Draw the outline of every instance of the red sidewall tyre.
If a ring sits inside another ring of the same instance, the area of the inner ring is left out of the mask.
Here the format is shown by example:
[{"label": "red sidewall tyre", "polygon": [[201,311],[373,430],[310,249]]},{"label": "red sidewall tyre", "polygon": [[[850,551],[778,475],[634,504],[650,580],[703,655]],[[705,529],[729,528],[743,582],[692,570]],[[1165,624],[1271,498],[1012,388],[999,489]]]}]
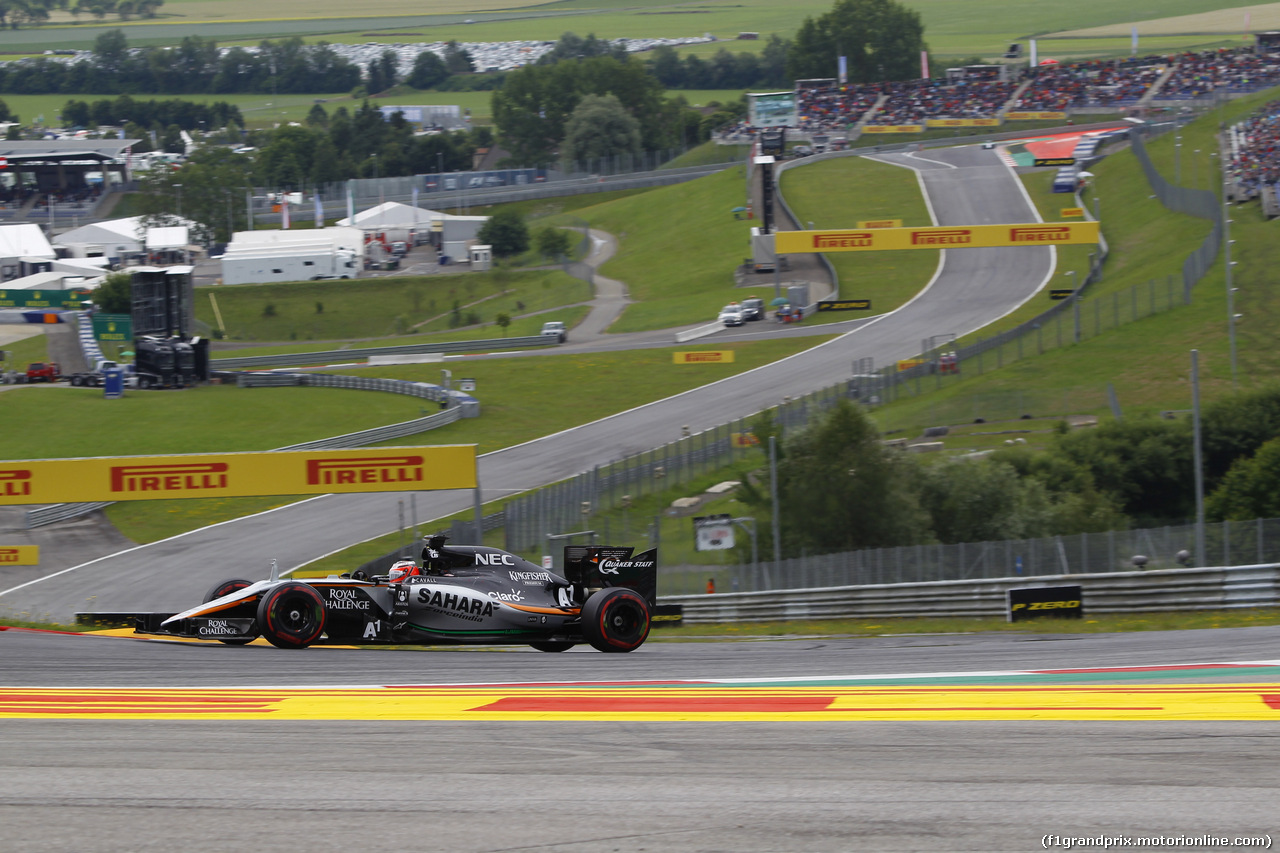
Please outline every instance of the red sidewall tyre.
[{"label": "red sidewall tyre", "polygon": [[319,592],[309,585],[298,582],[285,582],[265,592],[258,603],[257,618],[258,631],[272,644],[281,648],[304,648],[319,639],[324,630],[325,618],[325,602]]},{"label": "red sidewall tyre", "polygon": [[582,609],[583,634],[594,648],[603,652],[623,653],[633,651],[645,642],[650,629],[650,613],[648,604],[643,596],[631,589],[618,587],[606,589],[589,597]]},{"label": "red sidewall tyre", "polygon": [[230,579],[218,583],[207,592],[202,603],[207,603],[215,599],[246,588],[252,584],[252,582],[244,579]]},{"label": "red sidewall tyre", "polygon": [[[228,594],[247,588],[253,582],[242,579],[231,579],[220,582],[210,589],[204,596],[203,603],[207,603]],[[250,644],[255,637],[242,637],[231,639],[219,639],[225,644],[235,646]]]}]

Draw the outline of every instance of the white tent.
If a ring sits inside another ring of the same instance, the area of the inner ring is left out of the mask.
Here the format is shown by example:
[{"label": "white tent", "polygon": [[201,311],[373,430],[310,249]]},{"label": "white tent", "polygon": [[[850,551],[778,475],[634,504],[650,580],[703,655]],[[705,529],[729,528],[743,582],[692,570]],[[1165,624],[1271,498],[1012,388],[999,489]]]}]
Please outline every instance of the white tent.
[{"label": "white tent", "polygon": [[0,258],[29,258],[52,259],[56,257],[56,253],[45,236],[43,230],[37,224],[16,224],[0,226]]},{"label": "white tent", "polygon": [[346,218],[339,220],[336,224],[340,226],[353,226],[365,229],[398,228],[428,228],[432,222],[450,218],[450,215],[437,211],[415,207],[396,202],[387,202],[354,214],[354,219]]},{"label": "white tent", "polygon": [[140,216],[87,224],[63,233],[57,237],[58,245],[73,249],[79,246],[100,246],[108,257],[120,257],[124,254],[144,251],[144,232]]}]

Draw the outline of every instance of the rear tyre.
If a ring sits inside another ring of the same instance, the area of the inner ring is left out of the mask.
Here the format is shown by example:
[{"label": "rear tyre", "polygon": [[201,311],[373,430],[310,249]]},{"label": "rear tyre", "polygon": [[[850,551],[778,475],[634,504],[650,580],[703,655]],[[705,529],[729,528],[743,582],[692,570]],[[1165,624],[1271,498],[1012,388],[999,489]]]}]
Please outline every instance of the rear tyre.
[{"label": "rear tyre", "polygon": [[291,649],[304,648],[318,640],[324,631],[325,615],[324,600],[317,590],[306,584],[298,582],[285,582],[267,591],[259,601],[257,613],[257,625],[263,636],[272,644],[278,647]]},{"label": "rear tyre", "polygon": [[650,613],[647,601],[632,589],[617,587],[604,590],[588,598],[581,612],[583,634],[594,648],[603,652],[617,653],[630,652],[642,645],[648,635],[650,627]]},{"label": "rear tyre", "polygon": [[543,652],[554,653],[563,652],[574,647],[575,643],[566,641],[539,641],[528,644],[533,648]]},{"label": "rear tyre", "polygon": [[[231,579],[220,582],[210,589],[205,595],[202,603],[207,603],[228,594],[247,588],[253,582],[242,579]],[[257,637],[232,638],[219,640],[225,644],[236,646],[249,644]]]}]

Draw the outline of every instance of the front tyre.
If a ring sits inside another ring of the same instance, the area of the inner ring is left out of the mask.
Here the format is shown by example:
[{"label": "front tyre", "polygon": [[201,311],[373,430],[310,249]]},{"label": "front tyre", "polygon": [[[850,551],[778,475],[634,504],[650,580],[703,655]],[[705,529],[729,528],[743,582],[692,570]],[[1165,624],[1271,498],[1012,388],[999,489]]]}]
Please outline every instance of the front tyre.
[{"label": "front tyre", "polygon": [[603,590],[587,599],[581,612],[583,634],[594,648],[603,652],[620,653],[633,651],[644,643],[650,629],[650,613],[648,603],[639,593],[627,588],[616,587]]},{"label": "front tyre", "polygon": [[306,584],[298,582],[285,582],[267,591],[259,601],[257,612],[257,625],[263,636],[272,644],[278,647],[291,649],[304,648],[318,640],[324,631],[325,615],[324,600],[318,591]]},{"label": "front tyre", "polygon": [[528,644],[535,649],[544,652],[553,653],[564,652],[574,647],[575,643],[567,641],[539,641]]},{"label": "front tyre", "polygon": [[[246,588],[253,582],[242,579],[229,579],[221,582],[212,587],[205,595],[202,603],[206,603]],[[227,639],[219,638],[221,642],[233,646],[246,645],[252,642],[256,637],[243,637]]]}]

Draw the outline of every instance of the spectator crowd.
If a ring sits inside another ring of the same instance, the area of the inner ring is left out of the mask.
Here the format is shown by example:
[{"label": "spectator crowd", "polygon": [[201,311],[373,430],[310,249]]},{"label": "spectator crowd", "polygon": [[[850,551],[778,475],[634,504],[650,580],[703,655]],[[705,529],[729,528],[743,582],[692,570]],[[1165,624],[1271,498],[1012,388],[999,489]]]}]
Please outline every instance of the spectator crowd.
[{"label": "spectator crowd", "polygon": [[1036,112],[1118,108],[1135,105],[1160,84],[1152,99],[1159,101],[1190,100],[1212,96],[1216,90],[1253,91],[1280,84],[1280,54],[1249,48],[1066,63],[1048,63],[1020,71],[1015,80],[1003,82],[985,66],[966,70],[962,77],[845,86],[805,87],[797,90],[797,109],[804,127],[821,130],[843,129],[865,118],[884,95],[884,102],[872,114],[868,123],[878,125],[920,124],[929,119],[993,119],[1006,110]]}]

